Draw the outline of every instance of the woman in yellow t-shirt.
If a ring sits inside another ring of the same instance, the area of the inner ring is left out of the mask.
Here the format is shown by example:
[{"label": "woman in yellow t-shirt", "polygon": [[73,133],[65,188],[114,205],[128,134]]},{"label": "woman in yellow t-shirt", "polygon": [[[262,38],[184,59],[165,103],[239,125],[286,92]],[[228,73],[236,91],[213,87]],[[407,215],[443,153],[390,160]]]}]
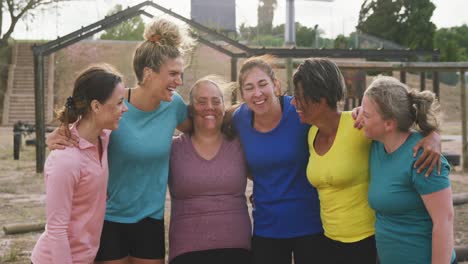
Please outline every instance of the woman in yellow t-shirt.
[{"label": "woman in yellow t-shirt", "polygon": [[[367,197],[369,182],[369,166],[368,161],[371,141],[365,137],[363,131],[353,128],[354,120],[350,112],[341,112],[336,105],[344,98],[345,86],[342,74],[336,64],[329,59],[306,59],[298,68],[293,78],[295,90],[295,97],[292,102],[296,106],[297,112],[302,122],[313,125],[309,132],[308,137],[310,156],[307,168],[307,177],[310,183],[317,188],[320,201],[321,215],[330,263],[336,264],[345,263],[375,264],[377,258],[374,234],[375,213],[369,206]],[[432,135],[433,139],[429,140],[423,147],[438,143],[438,135]]]}]

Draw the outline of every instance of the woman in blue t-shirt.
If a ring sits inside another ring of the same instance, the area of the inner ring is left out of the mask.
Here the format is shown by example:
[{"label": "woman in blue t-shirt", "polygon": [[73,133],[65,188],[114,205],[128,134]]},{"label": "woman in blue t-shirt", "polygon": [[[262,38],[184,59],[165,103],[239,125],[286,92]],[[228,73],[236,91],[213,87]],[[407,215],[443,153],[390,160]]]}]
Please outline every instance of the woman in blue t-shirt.
[{"label": "woman in blue t-shirt", "polygon": [[309,154],[307,146],[307,133],[310,126],[301,123],[291,102],[292,96],[278,96],[280,89],[280,84],[269,62],[270,57],[254,57],[245,61],[240,70],[239,79],[240,93],[244,102],[233,114],[232,123],[242,143],[250,173],[253,179],[253,198],[254,202],[253,217],[252,260],[254,264],[264,263],[273,264],[290,264],[293,254],[295,264],[310,263],[326,263],[325,258],[322,254],[321,246],[323,231],[320,219],[319,203],[316,190],[307,181],[306,174],[306,167]]},{"label": "woman in blue t-shirt", "polygon": [[[374,140],[371,147],[370,164],[371,181],[369,188],[369,203],[376,213],[375,235],[379,259],[382,264],[401,263],[439,263],[446,264],[455,262],[455,255],[453,249],[453,209],[449,175],[450,167],[446,159],[442,157],[441,173],[438,177],[434,171],[429,177],[425,177],[424,172],[418,172],[413,166],[420,153],[414,158],[412,149],[423,136],[437,130],[438,124],[435,114],[437,104],[435,96],[432,92],[426,91],[422,92],[410,91],[407,86],[392,77],[385,77],[381,76],[374,80],[364,95],[363,102],[364,131],[366,136]],[[410,130],[416,124],[419,132]]]}]

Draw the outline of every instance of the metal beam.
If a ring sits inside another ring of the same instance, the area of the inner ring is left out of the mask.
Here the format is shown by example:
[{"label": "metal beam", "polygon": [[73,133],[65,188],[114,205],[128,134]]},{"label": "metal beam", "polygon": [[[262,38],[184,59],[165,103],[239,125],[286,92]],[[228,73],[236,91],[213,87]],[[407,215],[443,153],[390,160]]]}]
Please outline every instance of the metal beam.
[{"label": "metal beam", "polygon": [[245,52],[250,53],[250,48],[247,46],[242,44],[237,41],[233,40],[230,38],[211,29],[191,19],[188,19],[172,11],[152,2],[146,1],[147,5],[151,6],[178,19],[183,21],[184,22],[197,29],[207,33],[220,39],[235,47],[240,49]]},{"label": "metal beam", "polygon": [[426,88],[426,74],[423,70],[421,73],[420,71],[420,91],[424,91]]},{"label": "metal beam", "polygon": [[67,42],[81,35],[86,32],[92,31],[96,31],[96,29],[102,28],[103,25],[115,23],[115,21],[123,21],[121,17],[125,17],[127,20],[129,14],[135,14],[141,8],[148,5],[149,1],[146,1],[112,15],[108,16],[103,19],[89,25],[81,28],[55,40],[45,43],[46,44],[36,46],[33,50],[35,52],[40,52],[44,54],[50,49],[57,47],[62,47],[62,44]]},{"label": "metal beam", "polygon": [[106,21],[99,26],[89,31],[83,31],[77,32],[73,38],[68,38],[65,40],[61,41],[55,46],[50,46],[42,51],[43,55],[48,55],[57,51],[73,44],[89,37],[100,31],[113,27],[133,17],[140,15],[142,11],[137,11],[128,13],[124,16],[122,16],[117,19]]},{"label": "metal beam", "polygon": [[466,87],[465,70],[462,70],[458,73],[460,73],[460,96],[461,104],[462,134],[462,155],[463,163],[462,161],[463,170],[464,172],[468,172],[468,158],[467,127],[468,123],[467,116],[467,108]]},{"label": "metal beam", "polygon": [[375,70],[387,70],[391,71],[395,70],[418,71],[458,71],[462,69],[468,70],[468,62],[459,62],[455,63],[451,62],[440,62],[436,63],[428,62],[357,62],[339,61],[335,61],[341,69],[352,69]]},{"label": "metal beam", "polygon": [[[195,38],[201,43],[222,53],[228,56],[232,57],[236,56],[236,54],[226,49],[219,45],[213,43],[197,34],[193,32],[190,32],[191,36]],[[140,14],[144,15],[150,18],[151,18],[155,17],[151,14],[147,12],[142,10],[141,12],[140,10]]]},{"label": "metal beam", "polygon": [[193,34],[197,39],[199,42],[222,53],[226,55],[232,57],[230,58],[235,58],[236,56],[236,54],[226,49],[219,45],[213,43],[194,33]]},{"label": "metal beam", "polygon": [[294,48],[259,48],[250,50],[250,55],[259,55],[270,54],[280,58],[284,58],[288,57],[295,58],[324,57],[347,58],[392,59],[396,59],[401,60],[408,59],[417,56],[433,55],[439,51],[408,50],[388,50],[380,49],[382,50],[344,49],[307,49],[292,47]]},{"label": "metal beam", "polygon": [[35,95],[35,121],[36,143],[36,172],[41,173],[43,172],[45,160],[45,110],[44,104],[45,100],[44,77],[44,58],[43,54],[39,53],[33,54],[34,66],[34,81],[35,87],[34,91]]},{"label": "metal beam", "polygon": [[[436,95],[437,98],[440,99],[440,84],[439,75],[439,71],[433,71],[432,79],[433,83],[433,91]],[[432,57],[432,61],[437,62],[441,61],[440,60],[440,54],[433,54]]]},{"label": "metal beam", "polygon": [[231,82],[237,82],[237,65],[238,59],[234,57],[232,57],[231,60]]}]

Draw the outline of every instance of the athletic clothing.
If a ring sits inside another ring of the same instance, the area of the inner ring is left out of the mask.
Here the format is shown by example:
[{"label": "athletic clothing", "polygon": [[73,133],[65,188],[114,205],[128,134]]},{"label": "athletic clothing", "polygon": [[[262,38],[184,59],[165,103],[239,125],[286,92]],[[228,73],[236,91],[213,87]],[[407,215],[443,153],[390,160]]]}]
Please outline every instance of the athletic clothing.
[{"label": "athletic clothing", "polygon": [[[376,212],[376,238],[378,254],[382,264],[393,263],[431,263],[432,249],[432,220],[425,206],[421,196],[439,191],[450,187],[450,181],[449,177],[450,167],[446,159],[441,157],[442,166],[440,176],[435,169],[429,177],[425,177],[425,171],[419,173],[412,167],[423,151],[418,152],[417,157],[413,157],[413,147],[424,137],[419,133],[414,131],[399,148],[390,154],[386,152],[382,143],[376,141],[372,143],[370,162],[371,179],[368,196],[370,204]],[[452,262],[456,254],[452,253]]]},{"label": "athletic clothing", "polygon": [[221,263],[226,264],[250,264],[250,251],[246,249],[240,248],[226,248],[224,249],[215,249],[199,251],[185,253],[176,257],[170,261],[170,264],[196,264],[200,263],[205,264],[217,264]]},{"label": "athletic clothing", "polygon": [[[212,159],[207,160],[200,156],[193,145],[190,135],[185,134],[173,139],[170,161],[169,189],[171,196],[171,213],[169,235],[169,262],[184,253],[227,248],[250,249],[251,225],[247,207],[245,193],[247,178],[247,169],[244,156],[238,138],[231,141],[224,139],[217,154]],[[201,254],[209,259],[209,254]],[[195,263],[206,263],[204,262],[191,262]]]},{"label": "athletic clothing", "polygon": [[186,120],[187,108],[179,94],[174,93],[171,103],[162,101],[156,110],[146,112],[138,109],[126,101],[128,111],[120,121],[119,128],[112,133],[109,146],[109,175],[107,207],[105,220],[120,223],[135,223],[147,217],[163,220],[164,213],[171,143],[172,137],[176,126]]},{"label": "athletic clothing", "polygon": [[253,236],[252,241],[252,263],[259,264],[291,264],[292,257],[294,260],[294,264],[318,264],[327,263],[329,257],[324,250],[324,237],[322,232],[318,234],[291,238],[284,238],[280,239],[272,238],[266,238],[258,236]]},{"label": "athletic clothing", "polygon": [[[325,243],[327,248],[324,252],[328,257],[326,261],[320,263],[335,264],[377,264],[377,256],[376,245],[374,236],[371,236],[357,242],[347,243],[341,242],[330,239],[325,236]],[[392,263],[395,264],[401,264],[399,263]]]},{"label": "athletic clothing", "polygon": [[310,126],[301,123],[294,107],[291,103],[292,96],[284,96],[282,117],[277,127],[266,133],[260,132],[253,128],[252,123],[253,112],[244,104],[234,112],[232,123],[239,135],[246,158],[248,166],[254,182],[253,188],[254,206],[253,212],[254,224],[253,235],[269,238],[290,238],[322,233],[322,227],[319,212],[319,202],[316,190],[307,182],[306,173],[306,168],[309,154],[307,144],[307,133]]},{"label": "athletic clothing", "polygon": [[342,112],[334,141],[331,147],[324,155],[320,155],[315,152],[314,141],[318,131],[318,127],[311,127],[309,134],[309,141],[310,156],[307,168],[307,176],[311,184],[317,188],[320,200],[321,215],[325,236],[333,240],[347,243],[356,242],[374,235],[375,214],[369,206],[367,197],[369,182],[369,154],[371,141],[365,137],[363,131],[354,128],[351,112]]},{"label": "athletic clothing", "polygon": [[165,230],[164,221],[147,217],[136,223],[120,223],[105,221],[104,224],[100,242],[100,247],[95,260],[98,261],[108,261],[121,259],[129,256],[146,259],[164,259],[165,255]]},{"label": "athletic clothing", "polygon": [[108,176],[107,148],[110,131],[105,129],[100,136],[100,140],[103,152],[100,160],[98,147],[79,136],[77,129],[73,126],[70,133],[79,137],[78,147],[68,147],[62,150],[52,150],[45,163],[44,173],[46,192],[46,229],[37,242],[32,252],[31,261],[37,264],[54,263],[74,264],[79,263],[87,264],[92,263],[98,249],[105,209],[107,180]]}]

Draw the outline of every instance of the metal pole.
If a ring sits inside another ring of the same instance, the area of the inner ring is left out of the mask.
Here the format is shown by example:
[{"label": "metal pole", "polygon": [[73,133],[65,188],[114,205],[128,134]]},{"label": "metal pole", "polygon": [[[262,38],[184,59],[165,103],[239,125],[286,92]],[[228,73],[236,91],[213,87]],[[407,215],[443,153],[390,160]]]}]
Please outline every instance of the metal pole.
[{"label": "metal pole", "polygon": [[400,80],[402,83],[406,83],[406,71],[402,70],[400,72]]},{"label": "metal pole", "polygon": [[[232,82],[236,82],[237,80],[237,65],[238,59],[235,57],[231,57],[231,80]],[[237,89],[233,89],[233,90],[231,94],[231,103],[232,105],[236,104],[237,100]]]},{"label": "metal pole", "polygon": [[[285,39],[284,46],[289,47],[295,46],[296,42],[295,27],[295,15],[294,0],[286,0],[286,16],[285,35]],[[285,62],[286,64],[287,89],[287,93],[292,96],[292,79],[293,63],[292,58],[288,57]]]},{"label": "metal pole", "polygon": [[44,69],[44,58],[42,52],[34,52],[34,82],[35,104],[35,120],[36,142],[36,173],[42,173],[44,168],[45,156],[45,111],[44,104],[45,100]]},{"label": "metal pole", "polygon": [[22,125],[21,121],[19,121],[15,123],[13,129],[13,154],[14,160],[19,160],[20,154],[20,150],[22,141],[21,126]]},{"label": "metal pole", "polygon": [[[436,71],[433,71],[433,91],[438,99],[440,98],[440,90],[439,73],[436,69]],[[440,56],[438,55],[433,55],[433,61],[438,62],[440,61]]]},{"label": "metal pole", "polygon": [[296,38],[295,33],[296,35],[295,28],[295,15],[294,0],[286,0],[286,15],[285,36],[285,46],[294,46]]},{"label": "metal pole", "polygon": [[288,95],[292,95],[293,94],[292,91],[293,90],[292,88],[293,84],[292,82],[293,66],[293,62],[292,58],[286,58],[286,66],[287,84],[287,93]]},{"label": "metal pole", "polygon": [[426,88],[426,73],[424,72],[420,72],[420,91],[424,91]]},{"label": "metal pole", "polygon": [[461,100],[462,130],[462,145],[463,167],[463,171],[466,172],[468,171],[468,155],[467,134],[467,117],[466,106],[467,108],[466,99],[466,89],[465,70],[460,70],[460,78]]},{"label": "metal pole", "polygon": [[232,82],[236,82],[237,80],[237,65],[238,59],[235,57],[231,57],[231,80]]}]

